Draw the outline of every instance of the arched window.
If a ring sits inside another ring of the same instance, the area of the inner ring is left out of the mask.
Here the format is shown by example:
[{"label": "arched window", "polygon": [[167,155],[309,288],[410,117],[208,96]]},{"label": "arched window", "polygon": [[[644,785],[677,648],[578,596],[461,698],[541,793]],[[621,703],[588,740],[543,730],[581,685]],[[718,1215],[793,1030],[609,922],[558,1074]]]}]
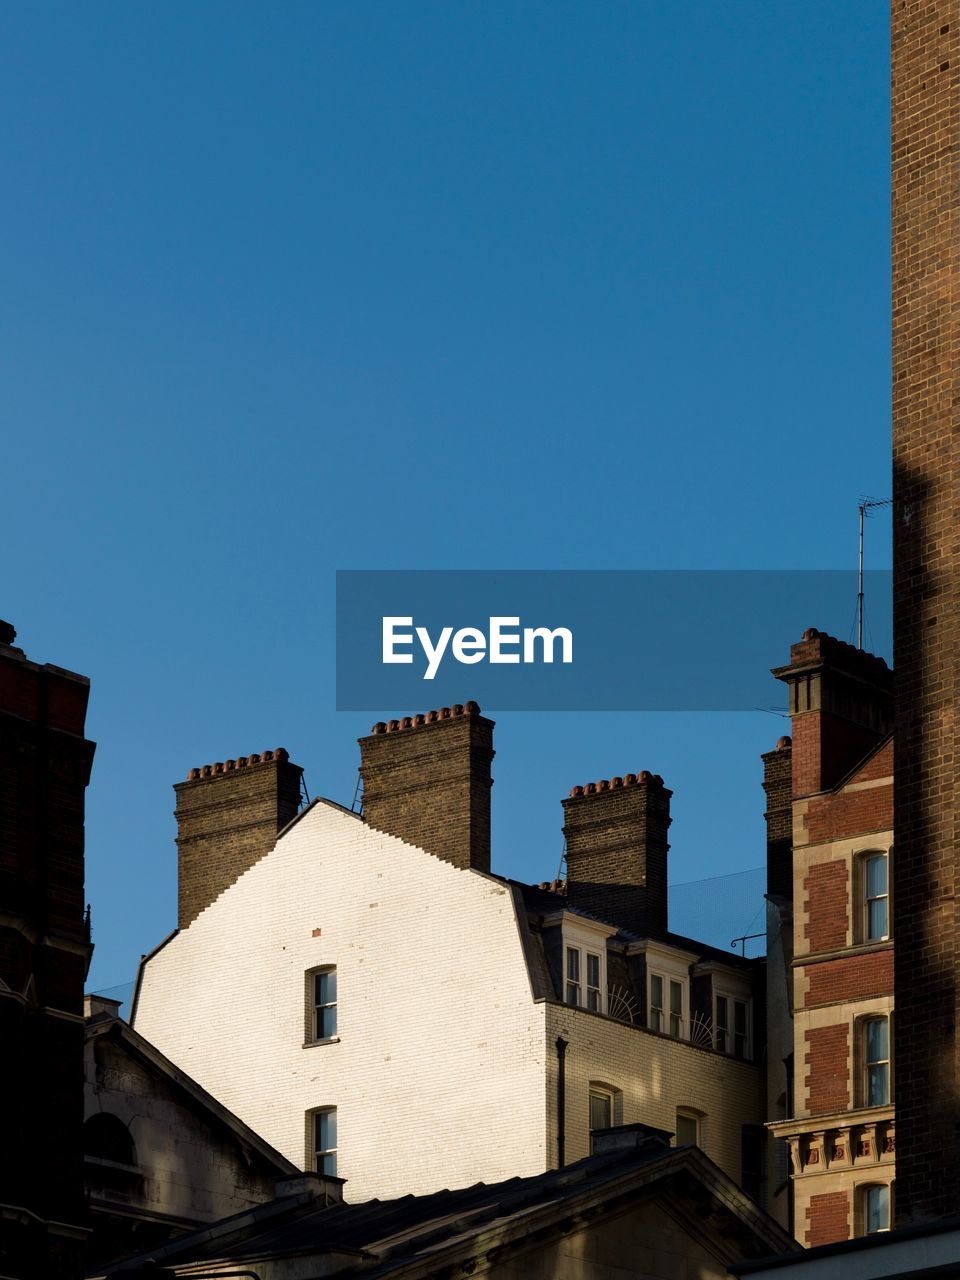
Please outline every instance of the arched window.
[{"label": "arched window", "polygon": [[126,1165],[136,1165],[135,1145],[127,1127],[119,1118],[109,1113],[97,1113],[88,1118],[83,1127],[84,1155]]},{"label": "arched window", "polygon": [[891,1226],[891,1216],[892,1184],[865,1184],[857,1188],[857,1201],[858,1235],[868,1235],[888,1231]]}]

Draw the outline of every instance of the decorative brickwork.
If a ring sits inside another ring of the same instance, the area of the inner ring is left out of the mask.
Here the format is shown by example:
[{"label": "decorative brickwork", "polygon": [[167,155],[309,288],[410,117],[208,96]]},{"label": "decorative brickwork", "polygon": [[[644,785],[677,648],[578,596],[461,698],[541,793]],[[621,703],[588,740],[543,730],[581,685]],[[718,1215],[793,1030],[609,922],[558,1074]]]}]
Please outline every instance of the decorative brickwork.
[{"label": "decorative brickwork", "polygon": [[850,1196],[847,1191],[813,1195],[807,1208],[807,1227],[805,1243],[809,1248],[849,1239],[850,1235]]},{"label": "decorative brickwork", "polygon": [[846,863],[842,859],[816,864],[811,867],[804,881],[806,896],[807,920],[804,933],[812,951],[827,951],[845,946],[848,940],[850,880]]},{"label": "decorative brickwork", "polygon": [[205,908],[274,846],[278,832],[299,812],[302,768],[290,763],[287,752],[283,748],[191,769],[186,781],[175,785],[178,829],[178,924],[181,929],[188,927]]},{"label": "decorative brickwork", "polygon": [[850,1086],[850,1060],[849,1027],[845,1024],[831,1026],[808,1029],[805,1034],[807,1052],[803,1058],[807,1069],[808,1109],[811,1114],[827,1114],[851,1107]]},{"label": "decorative brickwork", "polygon": [[483,717],[476,702],[374,725],[370,735],[360,739],[364,818],[370,825],[440,857],[458,867],[490,871],[490,815],[491,767],[493,756],[493,722]]},{"label": "decorative brickwork", "polygon": [[806,971],[809,983],[805,1001],[806,1006],[853,1001],[880,995],[893,995],[894,985],[893,949],[842,958],[809,966]]},{"label": "decorative brickwork", "polygon": [[16,634],[8,624],[0,624],[0,917],[0,1145],[0,1202],[6,1207],[0,1223],[0,1271],[5,1276],[29,1278],[55,1276],[71,1280],[84,1274],[82,1252],[87,1226],[82,1149],[83,985],[92,948],[84,915],[84,802],[95,746],[83,736],[89,686],[87,678],[53,666],[33,663],[13,643]]},{"label": "decorative brickwork", "polygon": [[563,802],[567,869],[568,899],[572,905],[643,937],[662,937],[667,931],[667,867],[671,793],[659,776],[643,772],[574,788]]}]

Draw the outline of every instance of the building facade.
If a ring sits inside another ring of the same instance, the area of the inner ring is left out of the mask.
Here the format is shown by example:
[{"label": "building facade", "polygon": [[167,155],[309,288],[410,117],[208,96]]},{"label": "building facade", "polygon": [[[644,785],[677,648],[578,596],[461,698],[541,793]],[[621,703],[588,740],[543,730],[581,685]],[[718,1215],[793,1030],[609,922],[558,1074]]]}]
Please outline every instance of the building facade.
[{"label": "building facade", "polygon": [[[569,880],[533,887],[490,873],[489,795],[493,724],[468,705],[377,726],[361,743],[364,815],[316,799],[278,834],[267,827],[259,855],[221,887],[216,872],[203,892],[187,883],[198,864],[181,860],[181,901],[191,902],[191,915],[141,966],[133,1020],[137,1029],[293,1163],[347,1178],[351,1199],[392,1196],[537,1174],[588,1155],[591,1129],[638,1121],[678,1134],[678,1142],[695,1143],[758,1200],[764,1196],[763,1005],[760,966],[670,933],[666,926],[666,868],[670,794],[658,777],[641,772],[575,789],[564,803]],[[259,793],[275,824],[273,788],[283,786],[286,752],[196,769],[178,789],[178,812],[216,814],[227,829],[237,825],[229,805],[236,775],[252,769],[274,780]]]},{"label": "building facade", "polygon": [[[793,1188],[793,1229],[800,1242],[814,1247],[891,1228],[895,1171],[892,1030],[894,995],[891,871],[893,852],[893,797],[892,674],[882,660],[812,629],[791,650],[791,662],[774,673],[787,685],[794,736],[779,743],[780,785],[789,770],[791,793],[791,877],[788,902],[778,898],[777,922],[788,922],[791,936],[782,973],[792,1025],[792,1050],[784,1066],[789,1102],[770,1126],[776,1138],[787,1145]],[[766,757],[767,775],[772,777],[772,760]],[[780,868],[774,874],[785,887]]]},{"label": "building facade", "polygon": [[31,661],[16,644],[12,625],[0,621],[0,1046],[0,1131],[4,1158],[0,1164],[0,1275],[25,1280],[81,1276],[88,1221],[83,1182],[82,1139],[83,986],[92,948],[84,904],[84,800],[95,749],[84,730],[89,688],[88,678],[55,666]]}]

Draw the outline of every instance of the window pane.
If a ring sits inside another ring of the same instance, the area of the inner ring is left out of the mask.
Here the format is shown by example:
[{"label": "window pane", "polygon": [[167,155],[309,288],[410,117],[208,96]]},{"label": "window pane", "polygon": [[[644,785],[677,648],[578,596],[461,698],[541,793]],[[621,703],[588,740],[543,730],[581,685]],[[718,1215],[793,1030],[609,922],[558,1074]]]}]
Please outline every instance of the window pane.
[{"label": "window pane", "polygon": [[589,953],[587,955],[587,986],[600,987],[600,956]]},{"label": "window pane", "polygon": [[591,1010],[596,1011],[600,1011],[600,991],[592,987],[588,987],[587,996],[587,1007]]},{"label": "window pane", "polygon": [[655,974],[651,976],[651,1005],[656,1008],[663,1009],[663,980],[661,976]]},{"label": "window pane", "polygon": [[612,1099],[609,1094],[591,1091],[589,1097],[590,1129],[610,1128],[612,1124]]},{"label": "window pane", "polygon": [[567,948],[567,977],[570,982],[580,982],[580,954],[579,950],[572,948]]},{"label": "window pane", "polygon": [[869,901],[867,906],[868,922],[868,940],[879,939],[888,936],[887,917],[887,899],[883,897]]},{"label": "window pane", "polygon": [[887,856],[875,856],[866,859],[866,877],[867,897],[871,898],[887,894]]},{"label": "window pane", "polygon": [[336,1152],[330,1152],[319,1158],[319,1171],[326,1175],[337,1176],[337,1157]]},{"label": "window pane", "polygon": [[723,996],[717,996],[716,1004],[717,1012],[717,1027],[725,1030],[728,1026],[728,1006],[727,997]]},{"label": "window pane", "polygon": [[682,1015],[683,1007],[683,988],[681,983],[676,981],[671,980],[670,985],[670,1006],[672,1014]]},{"label": "window pane", "polygon": [[670,1013],[670,1035],[680,1039],[682,1035],[682,1020],[679,1014]]},{"label": "window pane", "polygon": [[323,1039],[330,1038],[336,1036],[336,1005],[330,1005],[317,1010],[317,1039]]},{"label": "window pane", "polygon": [[579,1005],[580,1001],[580,989],[578,984],[568,982],[566,985],[566,1003],[575,1006]]},{"label": "window pane", "polygon": [[661,1010],[654,1008],[651,1011],[651,1019],[650,1021],[651,1029],[659,1032],[663,1030],[663,1016]]},{"label": "window pane", "polygon": [[865,1200],[865,1229],[868,1234],[889,1229],[889,1188],[885,1186],[875,1186],[867,1189]]},{"label": "window pane", "polygon": [[337,1126],[336,1109],[317,1113],[316,1118],[316,1150],[321,1151],[331,1150],[337,1146]]},{"label": "window pane", "polygon": [[747,1022],[746,1015],[746,1006],[744,1002],[738,1001],[734,1001],[734,1025],[735,1031],[739,1034],[745,1034]]},{"label": "window pane", "polygon": [[888,1024],[885,1018],[878,1018],[867,1021],[867,1063],[885,1062],[889,1058],[888,1047]]},{"label": "window pane", "polygon": [[677,1112],[676,1121],[676,1142],[678,1146],[689,1145],[697,1145],[699,1138],[699,1124],[697,1118]]},{"label": "window pane", "polygon": [[328,971],[316,975],[315,989],[316,993],[315,999],[317,1004],[325,1004],[335,1002],[337,998],[336,991],[336,971]]},{"label": "window pane", "polygon": [[867,1106],[879,1106],[884,1105],[889,1101],[888,1082],[888,1065],[885,1063],[868,1067],[868,1093]]}]

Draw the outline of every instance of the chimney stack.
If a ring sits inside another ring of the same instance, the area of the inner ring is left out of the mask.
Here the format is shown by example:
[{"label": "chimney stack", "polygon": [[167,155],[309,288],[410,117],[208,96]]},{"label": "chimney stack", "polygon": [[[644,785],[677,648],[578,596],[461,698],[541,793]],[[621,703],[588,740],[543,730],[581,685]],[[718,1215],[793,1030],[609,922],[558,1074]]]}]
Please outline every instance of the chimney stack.
[{"label": "chimney stack", "polygon": [[285,748],[191,769],[186,781],[175,784],[179,880],[178,905],[178,928],[184,929],[218,896],[274,847],[278,832],[297,815],[300,805],[302,768],[291,763]]},{"label": "chimney stack", "polygon": [[791,663],[773,670],[773,674],[788,686],[789,710],[792,720],[792,792],[795,799],[833,788],[893,728],[892,673],[883,659],[849,645],[814,628],[807,629],[799,642],[791,646]]},{"label": "chimney stack", "polygon": [[563,802],[567,873],[567,897],[570,904],[600,919],[642,937],[663,937],[667,931],[667,862],[671,791],[665,788],[662,777],[644,772],[574,787]]},{"label": "chimney stack", "polygon": [[374,725],[369,736],[359,739],[363,788],[363,815],[368,824],[464,869],[490,871],[490,801],[494,722],[483,717],[475,701]]},{"label": "chimney stack", "polygon": [[792,739],[787,735],[778,740],[775,749],[762,755],[764,774],[763,787],[766,797],[765,821],[766,825],[767,869],[767,893],[790,902],[793,896],[792,763]]}]

